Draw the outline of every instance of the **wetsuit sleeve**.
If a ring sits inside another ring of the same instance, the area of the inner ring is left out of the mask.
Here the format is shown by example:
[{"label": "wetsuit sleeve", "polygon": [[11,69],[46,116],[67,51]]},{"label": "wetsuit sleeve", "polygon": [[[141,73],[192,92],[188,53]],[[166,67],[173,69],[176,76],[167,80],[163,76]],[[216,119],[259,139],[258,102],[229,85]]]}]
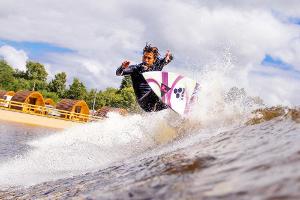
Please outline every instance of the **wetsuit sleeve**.
[{"label": "wetsuit sleeve", "polygon": [[163,59],[158,59],[156,66],[156,70],[157,70],[161,71],[163,68],[165,66],[170,63],[173,59],[173,56],[171,55],[169,60],[167,62],[166,57],[162,58]]},{"label": "wetsuit sleeve", "polygon": [[121,65],[116,71],[116,75],[119,76],[129,75],[136,71],[137,70],[137,66],[135,65],[131,65],[126,68],[124,69]]}]

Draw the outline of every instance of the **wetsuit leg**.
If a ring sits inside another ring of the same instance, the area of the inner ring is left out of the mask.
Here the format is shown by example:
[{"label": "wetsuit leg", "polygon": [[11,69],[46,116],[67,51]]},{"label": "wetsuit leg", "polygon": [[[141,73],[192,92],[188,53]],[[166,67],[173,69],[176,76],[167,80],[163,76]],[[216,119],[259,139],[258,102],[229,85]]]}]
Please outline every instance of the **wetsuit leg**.
[{"label": "wetsuit leg", "polygon": [[139,101],[138,102],[140,106],[144,111],[149,112],[155,112],[168,108],[168,106],[161,101],[155,94],[154,92],[150,92],[146,97]]},{"label": "wetsuit leg", "polygon": [[163,110],[168,108],[169,107],[165,104],[160,100],[158,100],[160,101],[155,104],[153,112],[154,111],[155,112]]}]

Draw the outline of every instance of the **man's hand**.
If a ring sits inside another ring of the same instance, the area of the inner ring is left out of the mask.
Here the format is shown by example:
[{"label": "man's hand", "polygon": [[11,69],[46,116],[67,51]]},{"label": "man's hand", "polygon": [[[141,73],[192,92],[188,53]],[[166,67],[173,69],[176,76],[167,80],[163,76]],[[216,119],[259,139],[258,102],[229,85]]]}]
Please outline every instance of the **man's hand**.
[{"label": "man's hand", "polygon": [[128,67],[130,63],[130,61],[127,61],[127,60],[123,62],[121,66],[122,66],[123,70],[124,69]]},{"label": "man's hand", "polygon": [[165,56],[165,57],[166,62],[170,62],[168,61],[172,60],[173,57],[170,51],[168,49]]}]

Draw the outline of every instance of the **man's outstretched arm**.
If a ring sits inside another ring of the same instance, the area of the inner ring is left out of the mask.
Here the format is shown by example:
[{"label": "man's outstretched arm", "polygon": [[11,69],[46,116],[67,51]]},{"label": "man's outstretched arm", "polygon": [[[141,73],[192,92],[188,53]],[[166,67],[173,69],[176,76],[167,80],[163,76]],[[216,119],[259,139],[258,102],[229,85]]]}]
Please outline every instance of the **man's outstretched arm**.
[{"label": "man's outstretched arm", "polygon": [[162,70],[164,66],[165,66],[170,63],[173,59],[173,55],[171,54],[169,50],[168,50],[164,58],[163,58],[159,60],[158,59],[158,63],[157,66],[156,66],[158,70]]},{"label": "man's outstretched arm", "polygon": [[135,70],[136,66],[134,65],[129,66],[130,62],[128,61],[124,61],[120,67],[116,70],[116,75],[119,76],[130,75]]}]

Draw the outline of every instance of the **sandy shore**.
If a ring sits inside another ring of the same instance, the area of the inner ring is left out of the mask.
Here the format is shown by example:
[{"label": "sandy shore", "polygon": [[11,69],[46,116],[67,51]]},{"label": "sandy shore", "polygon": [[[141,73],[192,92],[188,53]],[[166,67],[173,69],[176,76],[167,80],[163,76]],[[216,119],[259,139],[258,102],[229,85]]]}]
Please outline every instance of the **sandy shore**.
[{"label": "sandy shore", "polygon": [[36,115],[12,111],[11,111],[0,109],[0,120],[12,122],[21,123],[30,125],[39,126],[50,128],[63,129],[71,127],[77,125],[81,124],[81,123],[69,121],[61,119],[57,119],[44,116],[40,116]]}]

